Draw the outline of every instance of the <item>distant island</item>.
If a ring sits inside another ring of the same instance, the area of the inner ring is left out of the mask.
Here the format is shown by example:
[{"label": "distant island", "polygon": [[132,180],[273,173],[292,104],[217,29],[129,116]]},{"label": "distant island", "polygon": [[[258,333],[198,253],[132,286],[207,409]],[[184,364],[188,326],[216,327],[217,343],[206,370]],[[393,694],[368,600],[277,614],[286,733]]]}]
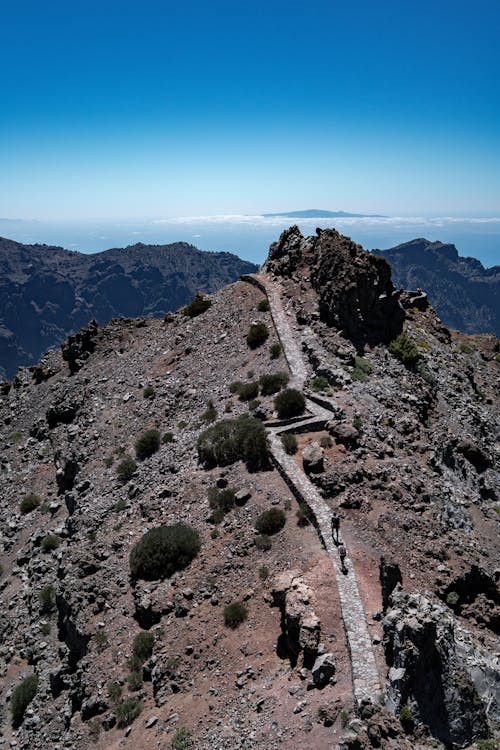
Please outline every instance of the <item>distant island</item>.
[{"label": "distant island", "polygon": [[267,213],[262,215],[267,218],[281,217],[288,218],[388,218],[382,215],[352,213],[341,211],[331,211],[319,209],[306,209],[308,210],[303,210],[275,213]]}]

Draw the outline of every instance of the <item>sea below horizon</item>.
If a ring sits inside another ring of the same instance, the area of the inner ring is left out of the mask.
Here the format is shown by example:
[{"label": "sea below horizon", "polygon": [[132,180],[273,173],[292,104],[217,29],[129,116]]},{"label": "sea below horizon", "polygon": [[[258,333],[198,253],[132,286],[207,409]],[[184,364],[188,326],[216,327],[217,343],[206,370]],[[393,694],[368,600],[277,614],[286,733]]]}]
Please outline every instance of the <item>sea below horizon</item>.
[{"label": "sea below horizon", "polygon": [[500,218],[410,217],[348,217],[295,219],[281,216],[222,215],[157,219],[74,221],[47,221],[8,219],[0,219],[0,236],[26,244],[43,243],[85,253],[92,253],[111,248],[123,247],[141,242],[145,244],[167,244],[180,241],[187,242],[202,250],[231,252],[245,259],[261,265],[266,258],[270,243],[276,241],[284,229],[296,222],[304,234],[315,234],[316,227],[336,229],[367,249],[385,249],[422,236],[429,240],[455,244],[460,255],[475,257],[488,267],[500,264]]}]

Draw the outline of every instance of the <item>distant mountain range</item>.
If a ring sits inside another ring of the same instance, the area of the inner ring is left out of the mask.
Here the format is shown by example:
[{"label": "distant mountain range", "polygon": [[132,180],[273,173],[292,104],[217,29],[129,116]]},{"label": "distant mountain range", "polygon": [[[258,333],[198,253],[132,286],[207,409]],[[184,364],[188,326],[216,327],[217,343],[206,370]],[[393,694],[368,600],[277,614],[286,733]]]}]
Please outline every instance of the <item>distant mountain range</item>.
[{"label": "distant mountain range", "polygon": [[271,218],[277,217],[290,218],[371,218],[387,218],[381,215],[365,214],[350,213],[342,211],[331,211],[319,209],[308,209],[306,210],[302,210],[277,213],[269,213],[263,214],[264,217]]},{"label": "distant mountain range", "polygon": [[114,317],[152,316],[159,317],[188,303],[199,290],[213,292],[237,279],[241,274],[254,272],[258,267],[226,252],[209,253],[183,242],[166,245],[135,245],[124,248],[116,248],[93,254],[83,254],[58,247],[38,244],[26,245],[0,237],[0,378],[12,377],[18,366],[36,363],[44,351],[59,344],[69,335],[95,318],[102,325]]},{"label": "distant mountain range", "polygon": [[384,257],[392,267],[392,278],[395,285],[408,289],[422,288],[445,325],[453,329],[468,333],[494,332],[498,337],[500,333],[500,266],[485,268],[480,261],[474,258],[460,256],[455,245],[431,241],[419,238],[392,248],[383,250],[375,249],[372,253]]}]

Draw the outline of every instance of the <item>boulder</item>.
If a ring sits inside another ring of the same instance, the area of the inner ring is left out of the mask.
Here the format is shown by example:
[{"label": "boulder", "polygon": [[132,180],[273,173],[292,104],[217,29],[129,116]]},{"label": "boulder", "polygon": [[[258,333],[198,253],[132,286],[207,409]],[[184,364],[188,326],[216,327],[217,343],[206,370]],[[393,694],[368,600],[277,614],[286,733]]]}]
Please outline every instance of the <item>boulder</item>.
[{"label": "boulder", "polygon": [[326,653],[317,657],[312,668],[312,678],[315,686],[320,688],[327,685],[335,673],[336,669],[335,659],[333,653]]},{"label": "boulder", "polygon": [[302,459],[304,471],[307,473],[322,473],[324,470],[324,452],[318,443],[313,442],[305,448],[302,453]]}]

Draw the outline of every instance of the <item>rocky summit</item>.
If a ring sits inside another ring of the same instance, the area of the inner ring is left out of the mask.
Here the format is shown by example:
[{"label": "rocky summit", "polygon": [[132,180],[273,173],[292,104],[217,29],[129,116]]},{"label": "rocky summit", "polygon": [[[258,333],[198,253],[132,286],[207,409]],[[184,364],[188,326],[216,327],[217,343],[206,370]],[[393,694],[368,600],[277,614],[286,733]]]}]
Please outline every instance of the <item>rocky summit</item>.
[{"label": "rocky summit", "polygon": [[179,242],[168,245],[145,245],[141,243],[124,248],[116,248],[97,253],[85,254],[47,245],[26,245],[0,237],[0,377],[12,377],[18,366],[34,364],[47,349],[58,345],[92,318],[102,325],[119,316],[138,316],[159,317],[189,302],[198,291],[213,292],[238,278],[240,274],[253,272],[258,268],[230,253],[204,253],[188,243]]},{"label": "rocky summit", "polygon": [[420,291],[394,289],[388,264],[330,229],[306,238],[293,226],[272,246],[264,268],[164,318],[114,319],[103,327],[93,322],[0,387],[2,568],[0,748],[78,750],[132,748],[296,750],[311,746],[321,750],[495,748],[500,724],[500,556],[498,530],[500,508],[498,398],[500,347],[495,335],[468,336],[448,330]]}]

